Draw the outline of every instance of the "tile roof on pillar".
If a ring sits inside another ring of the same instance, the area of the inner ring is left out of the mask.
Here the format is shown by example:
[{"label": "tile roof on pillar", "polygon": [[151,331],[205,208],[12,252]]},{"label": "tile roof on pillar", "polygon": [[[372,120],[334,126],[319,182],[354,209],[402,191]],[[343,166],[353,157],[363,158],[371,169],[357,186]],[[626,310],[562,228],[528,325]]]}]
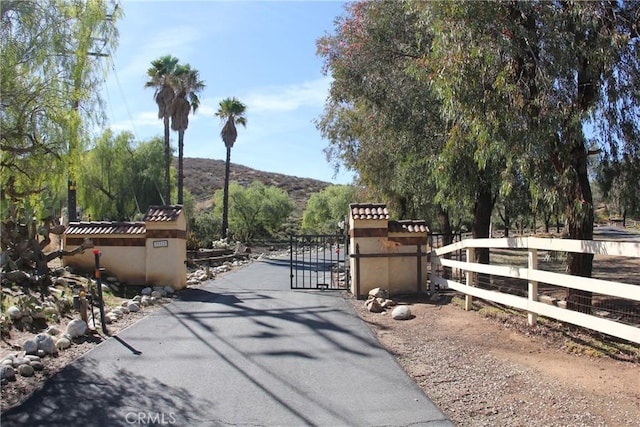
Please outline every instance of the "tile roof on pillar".
[{"label": "tile roof on pillar", "polygon": [[145,215],[144,220],[146,222],[165,222],[174,221],[178,218],[182,211],[183,207],[182,205],[165,205],[163,206],[150,206]]},{"label": "tile roof on pillar", "polygon": [[123,234],[142,234],[146,233],[146,227],[144,222],[116,222],[103,221],[99,222],[73,222],[68,225],[64,233],[66,235],[100,235]]},{"label": "tile roof on pillar", "polygon": [[402,232],[415,233],[428,233],[429,231],[425,220],[402,220],[398,221],[390,221],[388,225],[389,231],[398,233]]},{"label": "tile roof on pillar", "polygon": [[387,220],[390,218],[388,209],[385,204],[363,203],[355,203],[350,205],[350,209],[351,215],[353,219],[363,220],[367,219],[376,220],[386,219]]}]

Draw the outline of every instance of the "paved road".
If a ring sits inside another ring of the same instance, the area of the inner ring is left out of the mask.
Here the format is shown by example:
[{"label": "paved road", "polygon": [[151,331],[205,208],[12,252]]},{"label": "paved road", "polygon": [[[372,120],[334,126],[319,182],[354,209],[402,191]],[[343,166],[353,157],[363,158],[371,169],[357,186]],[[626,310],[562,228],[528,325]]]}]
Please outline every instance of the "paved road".
[{"label": "paved road", "polygon": [[428,426],[452,425],[378,343],[371,332],[336,291],[289,291],[289,271],[287,262],[268,261],[256,263],[207,283],[202,288],[184,290],[178,299],[104,342],[58,374],[38,393],[21,406],[2,417],[1,426],[119,426],[147,424],[189,426]]}]

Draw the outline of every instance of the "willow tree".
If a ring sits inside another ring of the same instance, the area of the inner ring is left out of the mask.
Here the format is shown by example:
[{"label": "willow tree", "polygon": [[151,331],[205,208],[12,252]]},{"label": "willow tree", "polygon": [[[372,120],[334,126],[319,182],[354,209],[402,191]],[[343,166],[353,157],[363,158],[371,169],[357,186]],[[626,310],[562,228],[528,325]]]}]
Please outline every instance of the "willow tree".
[{"label": "willow tree", "polygon": [[[3,265],[4,269],[29,268],[34,262],[38,270],[47,271],[46,258],[41,251],[48,242],[49,228],[58,216],[53,210],[67,176],[73,177],[89,125],[98,122],[100,117],[98,84],[104,79],[99,62],[100,58],[108,56],[117,42],[115,23],[120,13],[110,3],[99,1],[82,2],[62,1],[1,1],[0,6],[1,21],[0,38],[2,57],[0,64],[0,97],[2,105],[0,112],[0,161],[2,168],[0,173],[2,217],[2,237]],[[33,217],[41,223],[42,227],[37,227]]]},{"label": "willow tree", "polygon": [[192,69],[189,64],[177,66],[174,73],[174,86],[175,95],[171,107],[171,127],[174,131],[178,131],[178,152],[177,203],[183,205],[183,189],[184,175],[183,168],[184,146],[184,132],[188,128],[190,111],[196,112],[200,104],[198,93],[202,91],[205,87],[204,82],[200,80],[198,70]]},{"label": "willow tree", "polygon": [[222,238],[226,239],[228,235],[228,212],[230,164],[231,150],[237,138],[237,132],[236,123],[246,127],[247,120],[245,116],[246,106],[234,97],[222,100],[219,104],[219,108],[215,115],[219,117],[223,123],[223,126],[220,135],[226,147],[225,176],[223,194],[222,232]]}]

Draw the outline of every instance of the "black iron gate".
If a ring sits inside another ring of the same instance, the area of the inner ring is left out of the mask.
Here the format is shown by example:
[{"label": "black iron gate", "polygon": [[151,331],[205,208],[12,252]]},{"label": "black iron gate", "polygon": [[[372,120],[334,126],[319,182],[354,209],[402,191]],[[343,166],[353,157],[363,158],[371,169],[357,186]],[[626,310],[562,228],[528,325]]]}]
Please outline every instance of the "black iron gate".
[{"label": "black iron gate", "polygon": [[291,289],[349,289],[348,236],[343,234],[335,235],[291,235],[290,240],[290,267]]}]

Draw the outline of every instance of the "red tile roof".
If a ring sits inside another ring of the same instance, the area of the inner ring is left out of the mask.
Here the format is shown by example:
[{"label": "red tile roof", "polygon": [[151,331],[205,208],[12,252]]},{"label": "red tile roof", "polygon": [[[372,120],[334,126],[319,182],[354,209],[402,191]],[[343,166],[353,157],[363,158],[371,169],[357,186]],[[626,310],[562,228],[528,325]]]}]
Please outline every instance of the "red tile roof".
[{"label": "red tile roof", "polygon": [[144,222],[73,222],[69,224],[64,233],[66,235],[96,235],[119,234],[142,234],[146,233],[146,226]]},{"label": "red tile roof", "polygon": [[390,221],[388,224],[388,228],[389,232],[394,232],[398,233],[402,232],[407,233],[423,233],[430,232],[424,220],[401,220],[399,221]]},{"label": "red tile roof", "polygon": [[379,219],[389,219],[389,212],[385,204],[362,204],[357,203],[353,204],[350,204],[350,209],[352,218],[361,220],[368,219],[378,220]]},{"label": "red tile roof", "polygon": [[144,221],[149,222],[162,222],[175,221],[181,213],[183,208],[182,205],[167,205],[163,206],[150,206],[144,217]]}]

